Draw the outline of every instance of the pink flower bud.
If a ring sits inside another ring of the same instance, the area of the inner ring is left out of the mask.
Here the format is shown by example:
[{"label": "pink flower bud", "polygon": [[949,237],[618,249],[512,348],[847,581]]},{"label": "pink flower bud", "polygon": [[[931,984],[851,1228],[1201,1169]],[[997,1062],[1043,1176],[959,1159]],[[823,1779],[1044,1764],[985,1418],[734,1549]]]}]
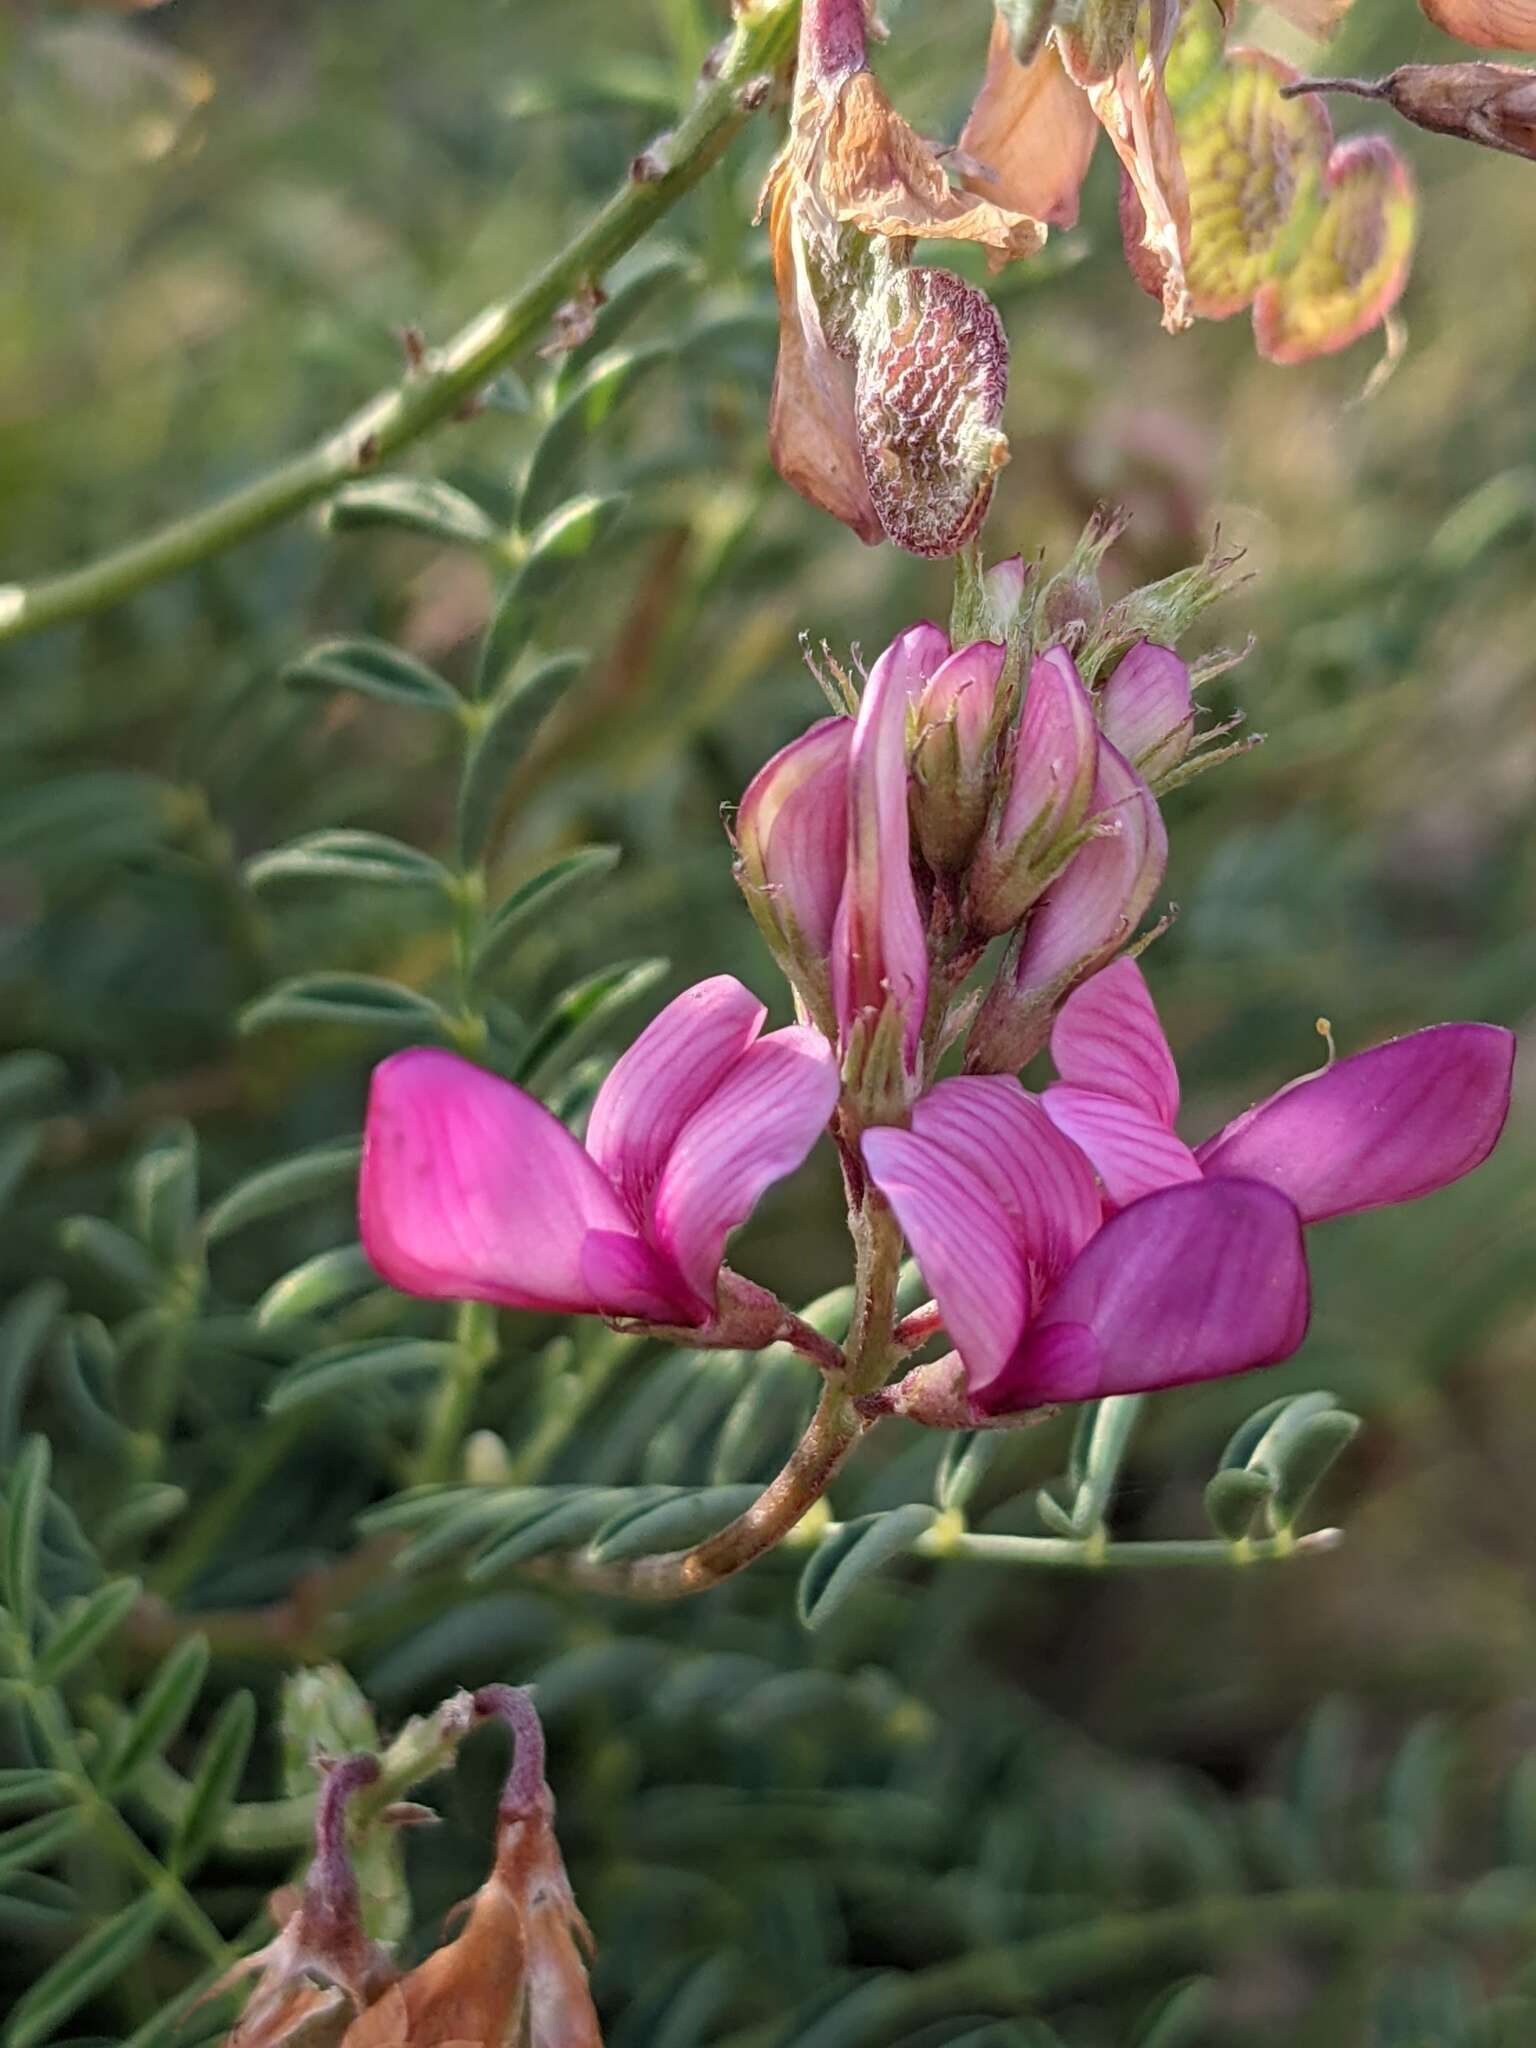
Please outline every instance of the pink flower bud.
[{"label": "pink flower bud", "polygon": [[1045,1043],[1053,1015],[1072,989],[1100,968],[1130,939],[1160,886],[1166,866],[1167,838],[1160,811],[1144,780],[1109,742],[1101,740],[1088,822],[1091,834],[1036,905],[1025,929],[1014,972],[1001,978],[984,1004],[970,1040],[966,1065],[974,1072],[1016,1071]]},{"label": "pink flower bud", "polygon": [[833,930],[847,863],[848,763],[855,725],[851,718],[833,717],[820,722],[774,756],[748,785],[734,823],[738,882],[772,952],[799,993],[808,1014],[833,1036],[829,964]]},{"label": "pink flower bud", "polygon": [[1172,649],[1144,639],[1127,652],[1101,689],[1099,708],[1100,723],[1105,736],[1144,775],[1153,781],[1180,763],[1188,752],[1194,732],[1194,712],[1189,669]]},{"label": "pink flower bud", "polygon": [[979,837],[991,798],[997,738],[998,688],[1006,658],[1003,645],[980,640],[952,655],[932,676],[919,702],[917,714],[918,739],[913,754],[913,813],[923,854],[930,866],[942,872],[963,872]]},{"label": "pink flower bud", "polygon": [[968,907],[972,925],[991,935],[1016,927],[1060,867],[1083,820],[1093,787],[1099,743],[1093,706],[1065,649],[1058,647],[1037,658],[1032,667],[1023,710],[1005,772],[1007,789],[981,840],[970,877]]}]

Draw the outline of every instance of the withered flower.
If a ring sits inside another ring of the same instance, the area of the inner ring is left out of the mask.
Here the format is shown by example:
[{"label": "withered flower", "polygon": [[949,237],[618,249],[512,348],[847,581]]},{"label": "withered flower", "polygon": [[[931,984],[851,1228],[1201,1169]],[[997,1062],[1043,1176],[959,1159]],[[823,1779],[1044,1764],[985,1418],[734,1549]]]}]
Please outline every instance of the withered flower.
[{"label": "withered flower", "polygon": [[863,0],[805,0],[789,139],[764,188],[780,311],[780,345],[770,417],[770,447],[776,467],[792,487],[873,544],[886,536],[913,553],[938,556],[955,552],[978,528],[1008,447],[999,425],[1006,388],[1007,350],[1001,323],[984,295],[946,271],[910,266],[912,244],[924,236],[969,241],[986,247],[993,268],[1039,249],[1045,229],[1034,215],[952,187],[938,156],[895,111],[867,65]]},{"label": "withered flower", "polygon": [[1460,137],[1479,145],[1536,161],[1536,68],[1473,61],[1444,65],[1403,65],[1376,82],[1350,79],[1304,79],[1287,89],[1289,95],[1336,92],[1385,101],[1407,120],[1429,131]]},{"label": "withered flower", "polygon": [[1079,194],[1100,125],[1108,135],[1122,164],[1122,216],[1128,255],[1138,280],[1163,303],[1164,325],[1174,332],[1190,324],[1191,308],[1184,272],[1189,234],[1188,198],[1174,123],[1164,84],[1164,68],[1181,13],[1180,0],[1151,0],[1139,42],[1137,0],[1087,0],[1072,23],[1054,26],[1036,50],[1021,61],[1004,17],[996,17],[983,85],[960,138],[960,150],[974,163],[966,182],[1008,206],[1038,208],[1043,219],[1066,227],[1076,222]]},{"label": "withered flower", "polygon": [[588,1988],[583,1954],[591,1952],[591,1934],[576,1907],[553,1830],[553,1800],[544,1779],[544,1737],[529,1694],[498,1684],[474,1694],[476,1716],[501,1719],[515,1736],[515,1757],[499,1803],[495,1857],[491,1874],[468,1905],[467,1918],[459,1935],[389,1989],[347,2029],[342,2048],[546,2048],[602,2048],[600,2029]]},{"label": "withered flower", "polygon": [[303,2048],[329,2048],[348,2034],[351,2016],[363,2013],[394,1979],[394,1967],[386,1951],[367,1937],[362,1923],[358,1887],[346,1848],[346,1806],[354,1793],[378,1780],[378,1759],[358,1754],[327,1766],[316,1811],[314,1857],[300,1893],[274,1895],[272,1909],[280,1929],[273,1941],[243,1961],[213,1988],[215,1993],[247,1974],[259,1972],[259,1979],[236,2026],[227,2037],[225,2048],[275,2048],[302,2040]]}]

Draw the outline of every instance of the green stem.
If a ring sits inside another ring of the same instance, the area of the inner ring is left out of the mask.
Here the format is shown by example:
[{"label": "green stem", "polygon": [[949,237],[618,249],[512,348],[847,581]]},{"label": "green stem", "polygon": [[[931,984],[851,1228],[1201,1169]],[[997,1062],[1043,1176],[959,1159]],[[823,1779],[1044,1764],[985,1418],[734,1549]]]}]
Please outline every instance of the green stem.
[{"label": "green stem", "polygon": [[482,310],[421,368],[368,402],[336,431],[241,489],[83,567],[27,585],[0,585],[0,643],[104,609],[294,516],[453,418],[494,376],[541,334],[561,306],[594,282],[704,176],[762,101],[754,83],[782,63],[792,46],[799,0],[745,0],[718,72],[700,91],[674,133],[647,151],[645,175],[631,176],[561,252],[517,293]]},{"label": "green stem", "polygon": [[940,1521],[913,1546],[917,1554],[1009,1564],[1089,1570],[1139,1569],[1190,1566],[1241,1567],[1329,1553],[1342,1543],[1342,1530],[1325,1528],[1300,1537],[1280,1537],[1233,1544],[1217,1539],[1197,1539],[1106,1543],[1100,1535],[1078,1538],[997,1534],[953,1530]]},{"label": "green stem", "polygon": [[412,1478],[413,1485],[442,1483],[455,1475],[464,1438],[485,1369],[497,1355],[496,1311],[486,1304],[472,1301],[458,1304],[453,1324],[457,1355],[436,1393],[428,1417],[422,1445]]}]

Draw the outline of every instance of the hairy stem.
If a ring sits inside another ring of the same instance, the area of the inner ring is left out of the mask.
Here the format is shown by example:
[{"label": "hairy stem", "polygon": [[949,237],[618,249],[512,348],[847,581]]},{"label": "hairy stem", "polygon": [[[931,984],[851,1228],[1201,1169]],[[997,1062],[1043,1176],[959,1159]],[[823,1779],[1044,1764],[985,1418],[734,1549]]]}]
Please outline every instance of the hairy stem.
[{"label": "hairy stem", "polygon": [[872,1188],[850,1219],[857,1252],[856,1295],[852,1326],[841,1369],[831,1369],[813,1418],[782,1469],[744,1513],[714,1535],[689,1550],[640,1559],[629,1565],[598,1566],[577,1557],[562,1561],[559,1575],[596,1590],[646,1599],[675,1599],[710,1589],[782,1543],[819,1503],[867,1424],[855,1407],[855,1397],[883,1381],[895,1356],[895,1308],[901,1261],[901,1235],[890,1209]]},{"label": "hairy stem", "polygon": [[717,73],[700,91],[675,132],[647,150],[623,185],[560,252],[523,289],[485,309],[401,381],[374,397],[332,434],[230,495],[83,567],[26,585],[0,585],[0,642],[100,611],[294,516],[454,417],[479,390],[541,334],[562,304],[593,285],[605,270],[702,178],[763,100],[756,82],[784,61],[796,24],[800,0],[745,0]]}]

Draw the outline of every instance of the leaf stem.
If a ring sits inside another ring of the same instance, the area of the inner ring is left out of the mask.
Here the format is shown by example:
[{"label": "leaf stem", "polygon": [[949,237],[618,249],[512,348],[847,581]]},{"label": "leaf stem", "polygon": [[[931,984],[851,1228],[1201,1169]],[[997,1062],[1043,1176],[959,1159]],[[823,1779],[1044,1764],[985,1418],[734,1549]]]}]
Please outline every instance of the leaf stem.
[{"label": "leaf stem", "polygon": [[563,304],[589,286],[700,180],[744,126],[764,97],[753,85],[786,59],[796,25],[800,0],[744,0],[718,71],[700,90],[673,134],[652,145],[611,198],[540,272],[512,296],[484,308],[449,341],[396,384],[384,390],[318,443],[227,496],[82,567],[29,584],[0,585],[0,643],[97,612],[288,519],[455,417],[500,370],[534,341]]}]

